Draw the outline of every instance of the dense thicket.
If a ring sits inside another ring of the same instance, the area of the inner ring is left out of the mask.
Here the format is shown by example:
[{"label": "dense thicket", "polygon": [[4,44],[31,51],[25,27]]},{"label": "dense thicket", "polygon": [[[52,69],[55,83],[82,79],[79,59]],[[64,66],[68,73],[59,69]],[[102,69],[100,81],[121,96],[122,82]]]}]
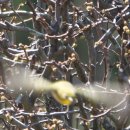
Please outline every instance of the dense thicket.
[{"label": "dense thicket", "polygon": [[23,0],[19,1],[9,0],[0,0],[0,125],[0,129],[15,130],[79,130],[128,130],[130,123],[130,108],[129,110],[130,100],[129,90],[130,84],[130,68],[129,64],[130,60],[130,0],[88,0],[84,1],[68,0]]}]

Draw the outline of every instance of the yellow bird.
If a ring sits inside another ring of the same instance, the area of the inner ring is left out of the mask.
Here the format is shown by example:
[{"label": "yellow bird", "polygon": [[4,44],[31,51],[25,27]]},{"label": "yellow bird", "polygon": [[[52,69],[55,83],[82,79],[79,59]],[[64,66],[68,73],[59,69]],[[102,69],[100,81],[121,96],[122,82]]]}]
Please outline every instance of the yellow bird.
[{"label": "yellow bird", "polygon": [[73,101],[74,96],[75,98],[76,91],[72,84],[71,83],[67,81],[61,80],[62,81],[57,81],[51,84],[50,83],[50,87],[52,91],[51,92],[56,101],[58,101],[60,104],[65,105],[70,105]]},{"label": "yellow bird", "polygon": [[41,78],[35,78],[34,80],[28,81],[28,84],[31,84],[27,86],[29,89],[29,86],[32,88],[32,85],[34,89],[35,87],[35,90],[39,92],[42,91],[46,91],[51,92],[52,95],[55,99],[57,101],[61,104],[64,105],[69,105],[73,102],[73,98],[74,98],[76,94],[76,90],[72,84],[70,82],[63,80],[52,82],[49,81]]}]

